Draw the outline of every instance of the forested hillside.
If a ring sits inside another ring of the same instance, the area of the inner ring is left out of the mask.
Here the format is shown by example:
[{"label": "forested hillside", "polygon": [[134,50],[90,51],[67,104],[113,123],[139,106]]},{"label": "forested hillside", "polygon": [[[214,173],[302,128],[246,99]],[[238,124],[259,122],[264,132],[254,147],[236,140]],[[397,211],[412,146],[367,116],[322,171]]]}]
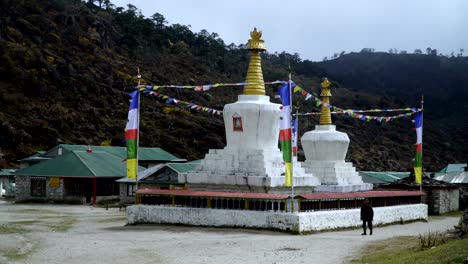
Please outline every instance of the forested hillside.
[{"label": "forested hillside", "polygon": [[[141,68],[143,83],[188,85],[244,81],[249,58],[244,44],[226,44],[217,34],[206,31],[194,32],[188,27],[173,21],[167,22],[163,15],[157,13],[149,18],[144,17],[136,6],[117,7],[106,1],[52,0],[0,0],[0,167],[15,167],[15,161],[39,150],[46,150],[61,142],[72,144],[105,144],[122,145],[123,133],[127,117],[128,93],[137,85],[136,68]],[[290,64],[295,83],[316,95],[321,78],[328,77],[332,82],[332,104],[340,107],[357,109],[372,108],[417,107],[419,95],[425,93],[427,100],[427,113],[425,117],[424,161],[429,171],[439,169],[449,162],[467,162],[467,119],[460,113],[466,108],[468,67],[466,58],[448,59],[430,55],[348,54],[334,60],[317,63],[302,59],[296,54],[283,53],[263,53],[264,80],[269,81],[287,79]],[[161,147],[184,158],[193,159],[201,158],[211,148],[223,148],[225,143],[223,119],[206,113],[169,105],[157,98],[144,97],[142,101],[141,146]],[[348,157],[362,170],[406,170],[414,154],[415,137],[410,119],[401,119],[391,123],[365,122],[341,116],[335,118],[338,129],[349,134],[351,141]],[[190,91],[165,89],[160,92],[178,99],[221,110],[224,104],[236,101],[241,87],[222,87],[203,93]],[[301,112],[318,111],[313,100],[305,101],[303,96],[295,95],[295,104]],[[314,127],[318,119],[304,116],[300,122],[300,135]],[[269,85],[266,92],[273,97],[278,87]],[[245,30],[246,42],[249,37],[250,28]],[[264,36],[267,45],[269,36]]]}]

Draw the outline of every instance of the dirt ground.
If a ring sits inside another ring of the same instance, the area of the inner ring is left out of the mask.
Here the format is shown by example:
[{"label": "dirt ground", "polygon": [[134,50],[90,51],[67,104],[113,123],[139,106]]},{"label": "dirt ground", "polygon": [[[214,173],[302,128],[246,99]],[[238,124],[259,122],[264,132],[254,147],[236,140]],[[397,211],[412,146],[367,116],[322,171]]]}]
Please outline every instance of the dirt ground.
[{"label": "dirt ground", "polygon": [[270,263],[346,263],[369,243],[397,236],[415,236],[419,234],[450,229],[458,222],[458,217],[434,217],[428,222],[419,222],[375,228],[373,236],[362,236],[360,229],[304,235],[293,235],[279,232],[241,229],[194,227],[165,225],[148,225],[126,226],[125,212],[114,208],[107,209],[88,206],[30,204],[13,204],[0,201],[0,263],[64,263],[68,264],[95,263],[127,264],[132,263]]}]

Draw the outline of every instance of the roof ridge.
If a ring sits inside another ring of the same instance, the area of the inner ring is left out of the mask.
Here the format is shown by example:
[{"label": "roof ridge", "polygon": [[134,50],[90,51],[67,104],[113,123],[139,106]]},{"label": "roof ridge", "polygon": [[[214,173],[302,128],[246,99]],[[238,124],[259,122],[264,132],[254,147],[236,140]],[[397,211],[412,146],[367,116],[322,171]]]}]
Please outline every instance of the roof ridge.
[{"label": "roof ridge", "polygon": [[166,163],[165,166],[168,167],[172,168],[174,170],[178,173],[182,173],[181,172],[177,170],[178,169],[172,166],[171,165],[170,163]]},{"label": "roof ridge", "polygon": [[77,156],[75,151],[72,151],[72,152],[86,167],[91,173],[92,175],[96,177],[97,176],[95,172],[90,168],[89,164],[87,164],[78,154]]}]

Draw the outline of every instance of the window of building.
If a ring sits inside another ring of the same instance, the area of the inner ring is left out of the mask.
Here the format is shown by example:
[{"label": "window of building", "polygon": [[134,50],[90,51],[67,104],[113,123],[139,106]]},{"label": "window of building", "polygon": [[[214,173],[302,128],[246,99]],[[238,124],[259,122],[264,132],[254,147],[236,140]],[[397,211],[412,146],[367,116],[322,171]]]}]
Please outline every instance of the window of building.
[{"label": "window of building", "polygon": [[242,117],[238,116],[233,116],[233,131],[243,131],[242,121]]},{"label": "window of building", "polygon": [[31,196],[34,197],[46,197],[46,178],[44,177],[31,177]]},{"label": "window of building", "polygon": [[127,184],[127,196],[135,196],[136,186],[135,184]]}]

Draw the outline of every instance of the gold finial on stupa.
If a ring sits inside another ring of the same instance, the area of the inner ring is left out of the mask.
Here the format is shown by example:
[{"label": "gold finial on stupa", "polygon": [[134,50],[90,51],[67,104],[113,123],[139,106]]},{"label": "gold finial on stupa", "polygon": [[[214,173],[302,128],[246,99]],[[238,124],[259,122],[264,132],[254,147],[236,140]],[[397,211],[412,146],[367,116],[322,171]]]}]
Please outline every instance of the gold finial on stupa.
[{"label": "gold finial on stupa", "polygon": [[248,42],[247,49],[251,51],[251,57],[246,78],[246,82],[251,84],[245,86],[243,94],[248,95],[265,95],[265,89],[262,71],[260,53],[262,51],[266,51],[266,46],[263,40],[260,39],[262,35],[262,31],[258,31],[255,27],[254,30],[250,34],[251,38]]},{"label": "gold finial on stupa", "polygon": [[321,94],[320,94],[322,102],[320,120],[320,125],[331,125],[332,123],[331,118],[331,114],[329,106],[330,102],[331,93],[330,88],[330,83],[326,77],[322,83],[321,82],[322,89]]}]

